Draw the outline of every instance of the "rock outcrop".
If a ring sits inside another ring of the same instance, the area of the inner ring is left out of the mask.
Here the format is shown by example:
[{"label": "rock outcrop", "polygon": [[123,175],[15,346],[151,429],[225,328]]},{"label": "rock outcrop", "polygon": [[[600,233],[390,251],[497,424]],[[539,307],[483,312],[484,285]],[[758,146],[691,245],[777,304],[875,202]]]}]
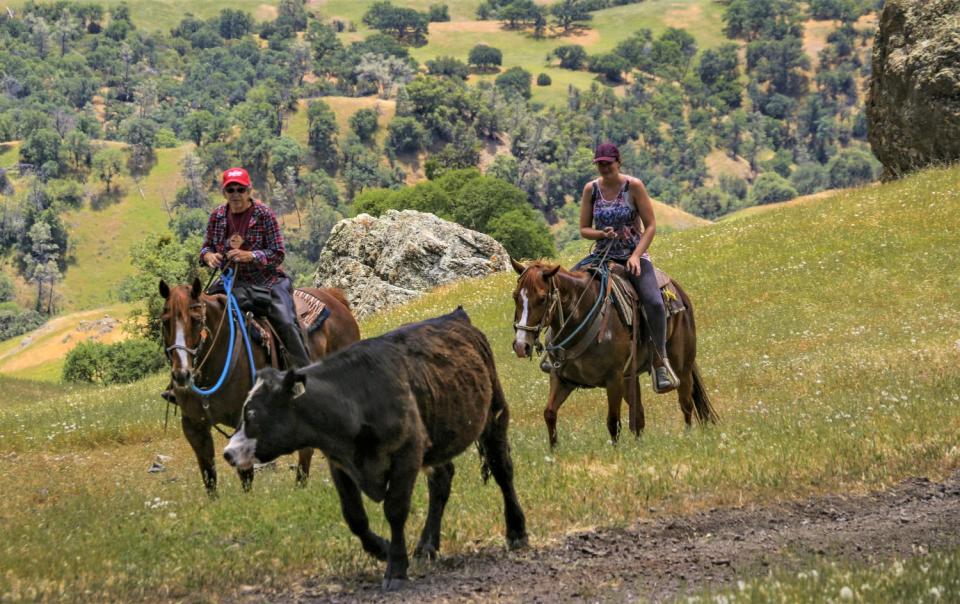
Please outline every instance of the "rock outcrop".
[{"label": "rock outcrop", "polygon": [[333,229],[321,253],[315,278],[317,287],[337,287],[344,290],[355,314],[360,317],[409,300],[439,285],[464,278],[485,276],[497,271],[510,270],[509,258],[503,246],[492,238],[430,214],[409,210],[400,211],[390,210],[378,218],[365,214],[339,222]]},{"label": "rock outcrop", "polygon": [[960,161],[960,0],[886,0],[874,44],[872,64],[872,78],[867,105],[870,141],[874,153],[885,166],[885,178],[898,177],[904,173],[929,165]]}]

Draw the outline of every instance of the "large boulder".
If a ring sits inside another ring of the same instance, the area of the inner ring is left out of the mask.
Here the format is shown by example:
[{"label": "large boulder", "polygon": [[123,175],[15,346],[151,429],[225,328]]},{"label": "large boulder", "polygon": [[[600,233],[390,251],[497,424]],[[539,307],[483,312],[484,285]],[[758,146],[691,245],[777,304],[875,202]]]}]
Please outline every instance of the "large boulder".
[{"label": "large boulder", "polygon": [[929,165],[960,161],[960,0],[887,0],[881,16],[873,51],[872,78],[867,105],[870,141],[874,153],[885,166],[885,178],[898,177],[904,173]]},{"label": "large boulder", "polygon": [[337,287],[344,290],[355,314],[360,317],[409,300],[439,285],[463,278],[478,277],[510,269],[509,257],[503,246],[492,238],[429,214],[411,210],[389,210],[378,219],[366,214],[340,221],[333,229],[320,255],[315,280],[318,287]]}]

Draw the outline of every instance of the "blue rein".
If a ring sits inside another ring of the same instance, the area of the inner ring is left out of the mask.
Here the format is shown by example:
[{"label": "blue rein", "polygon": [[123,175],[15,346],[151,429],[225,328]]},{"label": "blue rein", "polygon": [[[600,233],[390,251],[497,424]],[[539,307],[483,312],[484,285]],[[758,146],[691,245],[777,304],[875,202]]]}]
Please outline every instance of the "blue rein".
[{"label": "blue rein", "polygon": [[226,311],[228,316],[230,331],[229,344],[225,363],[218,380],[210,389],[201,389],[195,384],[191,384],[192,391],[202,396],[208,396],[217,392],[223,385],[229,373],[234,350],[236,330],[234,318],[240,327],[243,340],[247,353],[251,376],[251,386],[256,380],[256,370],[253,358],[252,349],[244,319],[232,291],[234,279],[234,269],[226,268],[222,273],[221,279],[223,283],[227,298],[227,306]]}]

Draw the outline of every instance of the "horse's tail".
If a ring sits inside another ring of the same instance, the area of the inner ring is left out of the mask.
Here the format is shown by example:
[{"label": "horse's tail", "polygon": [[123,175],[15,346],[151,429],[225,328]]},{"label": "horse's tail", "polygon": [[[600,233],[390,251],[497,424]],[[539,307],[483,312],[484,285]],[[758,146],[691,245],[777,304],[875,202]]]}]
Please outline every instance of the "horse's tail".
[{"label": "horse's tail", "polygon": [[710,423],[719,423],[719,416],[713,407],[706,389],[704,385],[703,380],[696,362],[694,362],[692,370],[693,385],[692,392],[692,396],[699,424]]}]

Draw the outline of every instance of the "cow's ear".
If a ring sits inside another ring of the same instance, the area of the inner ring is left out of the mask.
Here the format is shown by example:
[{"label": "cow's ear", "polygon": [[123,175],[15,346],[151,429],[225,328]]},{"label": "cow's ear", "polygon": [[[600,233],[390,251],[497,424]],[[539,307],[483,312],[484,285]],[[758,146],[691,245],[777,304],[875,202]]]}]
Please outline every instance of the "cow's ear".
[{"label": "cow's ear", "polygon": [[305,388],[306,376],[305,374],[299,373],[295,370],[290,370],[284,375],[283,384],[283,390],[286,392],[295,394],[294,398],[302,394]]},{"label": "cow's ear", "polygon": [[162,278],[159,282],[159,293],[164,299],[168,299],[170,294],[170,288]]},{"label": "cow's ear", "polygon": [[199,277],[195,277],[195,278],[192,284],[191,291],[191,297],[195,299],[199,298],[203,288],[202,284]]},{"label": "cow's ear", "polygon": [[511,257],[510,261],[513,268],[517,274],[522,274],[526,270],[526,266],[512,258]]}]

